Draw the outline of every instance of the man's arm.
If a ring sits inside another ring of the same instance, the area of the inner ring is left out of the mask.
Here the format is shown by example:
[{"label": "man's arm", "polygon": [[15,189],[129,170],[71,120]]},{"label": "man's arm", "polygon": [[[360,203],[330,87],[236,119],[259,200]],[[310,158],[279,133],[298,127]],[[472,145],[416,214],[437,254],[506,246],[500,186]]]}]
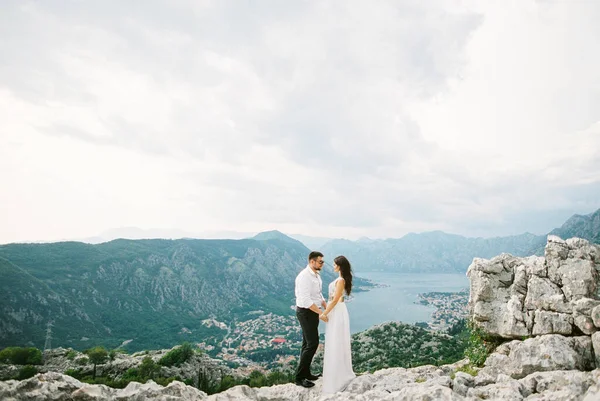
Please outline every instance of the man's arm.
[{"label": "man's arm", "polygon": [[322,311],[321,310],[317,305],[313,303],[310,307],[309,309],[318,315],[320,315]]},{"label": "man's arm", "polygon": [[320,277],[319,280],[321,284],[321,288],[319,292],[319,297],[320,295],[322,302],[321,300],[321,304],[324,310],[325,309],[327,308],[327,303],[325,299],[322,294],[322,282]]},{"label": "man's arm", "polygon": [[311,309],[315,313],[319,314],[322,312],[317,305],[313,303],[310,297],[310,287],[311,285],[310,278],[305,275],[299,277],[297,284],[298,290],[297,306]]}]

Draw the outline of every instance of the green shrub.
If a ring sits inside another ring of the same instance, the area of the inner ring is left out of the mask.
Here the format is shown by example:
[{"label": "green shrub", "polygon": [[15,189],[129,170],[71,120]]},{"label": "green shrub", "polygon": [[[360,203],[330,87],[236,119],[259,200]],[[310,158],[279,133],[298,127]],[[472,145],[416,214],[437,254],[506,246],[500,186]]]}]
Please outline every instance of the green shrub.
[{"label": "green shrub", "polygon": [[22,380],[27,379],[32,377],[38,373],[38,371],[36,367],[31,365],[26,365],[21,368],[17,377],[17,380]]},{"label": "green shrub", "polygon": [[87,357],[82,357],[78,359],[77,360],[77,364],[81,366],[87,365],[89,362],[89,358]]},{"label": "green shrub", "polygon": [[142,360],[141,364],[138,368],[138,376],[144,380],[153,379],[159,374],[161,367],[153,361],[151,357],[147,356]]},{"label": "green shrub", "polygon": [[42,365],[42,352],[38,349],[34,347],[9,347],[0,351],[0,363],[12,364],[17,365]]},{"label": "green shrub", "polygon": [[64,372],[65,375],[68,375],[74,378],[79,380],[82,378],[82,374],[79,370],[75,369],[69,369]]},{"label": "green shrub", "polygon": [[292,382],[294,378],[293,375],[287,374],[282,372],[278,370],[273,370],[267,377],[267,382],[269,386],[277,385],[280,384],[284,384]]},{"label": "green shrub", "polygon": [[122,379],[126,381],[133,381],[142,382],[142,381],[139,377],[139,370],[136,368],[130,368],[123,374]]},{"label": "green shrub", "polygon": [[468,374],[474,377],[475,376],[477,376],[478,372],[472,365],[465,365],[457,370]]},{"label": "green shrub", "polygon": [[501,342],[501,340],[490,337],[484,333],[481,329],[477,327],[470,321],[467,325],[470,333],[469,335],[467,347],[464,352],[464,356],[468,358],[473,366],[482,367],[487,357]]},{"label": "green shrub", "polygon": [[154,381],[158,384],[164,386],[166,386],[172,382],[176,380],[178,380],[178,378],[174,377],[165,378],[163,377],[159,377],[154,379]]},{"label": "green shrub", "polygon": [[218,391],[221,392],[226,390],[239,384],[237,380],[232,376],[231,375],[227,375],[222,378],[222,379],[219,385],[219,387]]},{"label": "green shrub", "polygon": [[267,379],[265,375],[261,372],[256,370],[251,372],[249,379],[250,379],[249,384],[250,387],[262,387],[268,385]]},{"label": "green shrub", "polygon": [[72,361],[77,356],[77,352],[74,350],[70,350],[66,355],[66,357],[67,359]]},{"label": "green shrub", "polygon": [[167,366],[169,367],[174,366],[178,366],[187,361],[194,353],[193,349],[190,343],[186,342],[181,345],[177,347],[170,351],[161,358],[158,363],[163,366]]}]

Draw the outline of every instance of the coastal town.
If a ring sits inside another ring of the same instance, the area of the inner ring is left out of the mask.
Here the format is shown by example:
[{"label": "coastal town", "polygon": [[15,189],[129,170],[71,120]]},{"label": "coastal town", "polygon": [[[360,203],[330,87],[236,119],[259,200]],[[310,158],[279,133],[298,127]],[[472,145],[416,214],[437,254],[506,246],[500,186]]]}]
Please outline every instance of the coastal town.
[{"label": "coastal town", "polygon": [[228,325],[222,322],[208,321],[205,323],[221,328],[224,332],[223,337],[219,340],[214,339],[202,342],[197,345],[211,356],[225,361],[233,368],[240,373],[258,370],[262,371],[276,368],[283,369],[294,361],[299,352],[302,339],[299,325],[294,315],[282,316],[269,313],[264,314],[254,313],[258,317],[253,317],[243,321],[235,321]]},{"label": "coastal town", "polygon": [[416,303],[436,308],[432,314],[429,322],[427,322],[428,329],[435,331],[445,331],[460,320],[467,318],[467,308],[469,293],[469,289],[464,289],[458,292],[431,292],[418,295],[419,299]]}]

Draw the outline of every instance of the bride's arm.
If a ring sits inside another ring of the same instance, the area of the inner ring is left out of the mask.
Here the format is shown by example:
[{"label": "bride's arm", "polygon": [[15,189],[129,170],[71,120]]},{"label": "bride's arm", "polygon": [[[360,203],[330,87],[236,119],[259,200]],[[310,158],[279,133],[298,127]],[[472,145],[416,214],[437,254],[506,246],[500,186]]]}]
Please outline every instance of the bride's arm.
[{"label": "bride's arm", "polygon": [[334,295],[333,299],[327,306],[326,310],[322,313],[320,317],[324,317],[326,318],[328,313],[334,308],[339,301],[343,293],[344,288],[345,284],[345,280],[342,278],[336,282],[336,286]]}]

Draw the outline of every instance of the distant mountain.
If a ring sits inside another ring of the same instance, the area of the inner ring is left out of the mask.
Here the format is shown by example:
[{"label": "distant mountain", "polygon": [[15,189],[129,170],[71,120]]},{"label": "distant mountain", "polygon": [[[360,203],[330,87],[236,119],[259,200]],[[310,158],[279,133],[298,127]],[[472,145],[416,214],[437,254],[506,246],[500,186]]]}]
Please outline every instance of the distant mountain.
[{"label": "distant mountain", "polygon": [[290,234],[289,236],[302,242],[305,246],[311,250],[318,251],[328,242],[332,240],[332,238],[318,237],[308,236],[300,234]]},{"label": "distant mountain", "polygon": [[409,234],[399,239],[348,241],[350,240],[333,240],[323,246],[324,253],[332,255],[344,254],[349,259],[357,271],[391,271],[412,273],[425,272],[447,273],[454,272],[464,272],[472,261],[475,256],[490,258],[503,252],[507,252],[517,255],[522,255],[537,245],[544,238],[530,234],[523,234],[518,236],[489,238],[468,238],[439,231],[417,234]]},{"label": "distant mountain", "polygon": [[[464,273],[475,257],[490,258],[501,253],[509,253],[516,256],[543,255],[547,235],[540,236],[528,233],[513,236],[490,238],[470,238],[438,231],[416,234],[412,233],[398,239],[360,239],[355,241],[336,239],[328,242],[320,248],[325,254],[334,256],[342,254],[348,257],[357,271],[383,271],[412,273],[425,272],[445,273],[456,272]],[[600,210],[585,216],[575,215],[560,227],[549,233],[565,238],[577,236],[600,244]]]},{"label": "distant mountain", "polygon": [[553,230],[549,233],[563,238],[578,237],[583,238],[595,243],[600,243],[600,208],[598,210],[587,215],[574,215],[570,218],[559,228]]},{"label": "distant mountain", "polygon": [[[0,348],[9,345],[28,345],[43,346],[47,321],[54,321],[52,346],[70,346],[79,349],[98,344],[114,347],[126,340],[133,339],[127,348],[131,350],[165,348],[183,341],[200,341],[220,328],[202,326],[202,320],[211,317],[227,322],[256,310],[290,315],[294,299],[294,281],[297,274],[305,266],[309,250],[298,241],[277,232],[259,234],[255,239],[233,240],[199,240],[191,239],[169,240],[118,240],[96,245],[73,242],[45,244],[12,244],[0,246]],[[335,279],[331,269],[324,269],[322,275],[325,284]],[[358,279],[357,284],[366,285],[366,281]]]},{"label": "distant mountain", "polygon": [[[578,215],[576,214],[569,218],[561,227],[553,229],[549,234],[558,236],[564,239],[575,237],[583,238],[591,242],[600,244],[600,208],[596,211],[586,215]],[[528,254],[534,254],[540,256],[544,254],[545,241],[532,248]],[[543,236],[544,240],[547,236]]]},{"label": "distant mountain", "polygon": [[19,241],[19,243],[45,243],[68,242],[81,242],[91,244],[98,244],[120,239],[182,239],[186,238],[203,239],[247,239],[255,233],[221,230],[217,230],[197,232],[192,232],[176,229],[170,229],[152,228],[144,229],[137,227],[120,227],[107,230],[97,235],[83,238],[63,238],[59,240],[39,240]]},{"label": "distant mountain", "polygon": [[257,240],[268,240],[281,241],[282,243],[291,244],[295,246],[301,246],[307,249],[305,245],[301,242],[286,235],[277,230],[268,231],[262,232],[251,238]]}]

